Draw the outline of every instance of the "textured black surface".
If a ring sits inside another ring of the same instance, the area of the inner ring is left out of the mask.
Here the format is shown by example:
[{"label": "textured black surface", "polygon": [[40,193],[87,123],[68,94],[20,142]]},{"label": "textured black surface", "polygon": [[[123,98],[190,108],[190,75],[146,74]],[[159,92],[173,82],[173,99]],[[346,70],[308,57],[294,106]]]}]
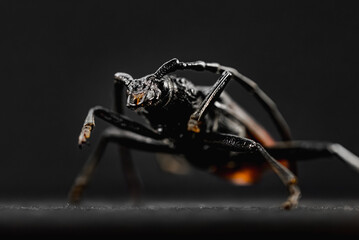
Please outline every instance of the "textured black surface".
[{"label": "textured black surface", "polygon": [[308,234],[324,236],[359,236],[359,200],[326,201],[322,200],[310,200],[304,201],[295,209],[288,211],[279,208],[280,200],[254,200],[248,199],[243,201],[203,202],[169,202],[149,201],[139,206],[133,206],[128,203],[94,201],[84,203],[76,207],[70,207],[60,202],[0,203],[0,234],[5,235],[49,235],[53,236],[70,235],[74,236],[79,235],[146,235],[150,234],[175,236],[180,235],[222,235],[237,234],[237,236],[265,234],[280,237],[304,236]]}]

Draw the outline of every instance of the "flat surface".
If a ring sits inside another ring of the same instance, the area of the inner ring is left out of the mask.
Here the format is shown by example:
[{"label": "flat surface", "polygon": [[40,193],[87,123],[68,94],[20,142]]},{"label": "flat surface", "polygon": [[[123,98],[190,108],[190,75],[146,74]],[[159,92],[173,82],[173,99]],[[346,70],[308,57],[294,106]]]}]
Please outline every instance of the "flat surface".
[{"label": "flat surface", "polygon": [[217,234],[221,235],[232,234],[248,235],[266,234],[278,237],[289,237],[301,235],[306,236],[307,234],[325,236],[359,236],[359,200],[334,200],[330,201],[318,200],[305,200],[295,209],[288,211],[280,209],[281,200],[254,200],[249,199],[237,201],[210,202],[196,201],[190,202],[148,201],[139,206],[134,206],[127,203],[94,201],[90,202],[85,202],[76,207],[69,207],[66,203],[56,202],[39,202],[17,203],[4,202],[0,203],[0,234],[5,235],[49,235],[53,236],[72,235],[146,235],[150,234],[163,235],[200,235]]}]

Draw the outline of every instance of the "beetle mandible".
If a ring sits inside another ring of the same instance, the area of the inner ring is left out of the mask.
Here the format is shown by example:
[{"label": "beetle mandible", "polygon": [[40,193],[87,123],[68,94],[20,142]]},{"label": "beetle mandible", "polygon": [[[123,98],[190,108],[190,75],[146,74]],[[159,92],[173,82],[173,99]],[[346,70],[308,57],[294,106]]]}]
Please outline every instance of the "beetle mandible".
[{"label": "beetle mandible", "polygon": [[[295,173],[296,160],[335,156],[359,172],[359,158],[341,145],[336,143],[303,141],[294,141],[287,123],[273,101],[254,81],[243,75],[233,68],[214,63],[207,63],[202,61],[188,62],[182,62],[175,58],[168,61],[152,74],[136,79],[126,73],[116,73],[114,77],[115,99],[115,108],[112,110],[99,106],[90,109],[83,125],[78,141],[80,147],[89,141],[91,133],[95,126],[95,116],[106,121],[114,126],[105,130],[95,150],[83,167],[76,179],[69,193],[69,203],[78,203],[108,143],[115,142],[120,145],[120,153],[124,166],[124,171],[133,196],[137,196],[139,192],[139,182],[135,175],[128,148],[172,155],[182,155],[190,165],[239,185],[256,183],[264,170],[270,168],[275,172],[289,191],[288,199],[281,206],[287,210],[297,206],[301,194]],[[223,90],[231,79],[237,80],[246,90],[251,92],[269,114],[280,135],[281,140],[277,141],[251,116]],[[179,70],[209,71],[220,76],[213,86],[197,86],[187,79],[170,74]],[[126,106],[141,115],[148,121],[148,125],[142,124],[132,120],[124,115],[122,104],[122,95],[125,89],[127,97]],[[172,162],[170,158],[164,161]]]}]

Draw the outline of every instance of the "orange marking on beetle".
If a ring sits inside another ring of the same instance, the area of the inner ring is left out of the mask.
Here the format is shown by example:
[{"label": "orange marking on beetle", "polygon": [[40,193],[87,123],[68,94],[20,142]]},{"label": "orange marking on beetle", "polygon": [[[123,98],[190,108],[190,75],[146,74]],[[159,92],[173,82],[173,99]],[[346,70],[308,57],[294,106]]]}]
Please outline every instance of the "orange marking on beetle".
[{"label": "orange marking on beetle", "polygon": [[138,93],[140,94],[135,94],[134,93],[133,98],[136,102],[136,105],[139,105],[140,102],[144,96],[144,93]]},{"label": "orange marking on beetle", "polygon": [[196,125],[194,125],[190,127],[189,126],[188,130],[193,132],[198,133],[200,132],[200,128]]},{"label": "orange marking on beetle", "polygon": [[233,183],[239,185],[248,185],[252,184],[256,182],[260,179],[262,170],[260,167],[254,166],[245,166],[240,169],[229,173],[225,173],[224,176],[225,178],[229,180]]},{"label": "orange marking on beetle", "polygon": [[188,127],[187,130],[190,131],[197,133],[199,133],[201,131],[200,126],[202,123],[203,122],[198,122],[192,119],[190,119],[188,123]]}]

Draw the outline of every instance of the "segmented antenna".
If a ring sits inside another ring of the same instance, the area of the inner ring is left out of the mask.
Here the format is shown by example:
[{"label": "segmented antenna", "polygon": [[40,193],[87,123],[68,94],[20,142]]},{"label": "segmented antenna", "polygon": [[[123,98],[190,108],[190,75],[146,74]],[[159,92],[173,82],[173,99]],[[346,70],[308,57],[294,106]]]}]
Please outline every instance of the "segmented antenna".
[{"label": "segmented antenna", "polygon": [[180,61],[176,58],[174,58],[170,60],[162,65],[154,74],[154,75],[157,79],[161,79],[161,78],[169,73],[176,71],[179,67],[179,65],[181,65]]}]

